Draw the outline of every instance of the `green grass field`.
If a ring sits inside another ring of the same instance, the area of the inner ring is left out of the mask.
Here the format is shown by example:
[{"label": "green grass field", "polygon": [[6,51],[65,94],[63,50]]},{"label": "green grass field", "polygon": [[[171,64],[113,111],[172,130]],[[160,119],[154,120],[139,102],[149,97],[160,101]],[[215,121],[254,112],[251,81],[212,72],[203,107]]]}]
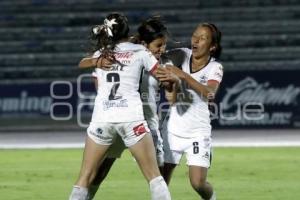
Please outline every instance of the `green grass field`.
[{"label": "green grass field", "polygon": [[[219,200],[300,200],[300,148],[215,148],[214,153],[213,165],[210,171],[209,179],[216,189]],[[73,184],[78,174],[81,162],[82,150],[76,149],[71,150],[0,150],[0,200],[67,200]],[[95,199],[116,200],[139,200],[150,199],[147,185],[135,163],[127,151],[118,162],[117,161],[107,179],[102,186]],[[195,192],[191,189],[187,175],[187,168],[184,160],[176,171],[171,182],[170,189],[172,194],[173,200],[199,200]]]}]

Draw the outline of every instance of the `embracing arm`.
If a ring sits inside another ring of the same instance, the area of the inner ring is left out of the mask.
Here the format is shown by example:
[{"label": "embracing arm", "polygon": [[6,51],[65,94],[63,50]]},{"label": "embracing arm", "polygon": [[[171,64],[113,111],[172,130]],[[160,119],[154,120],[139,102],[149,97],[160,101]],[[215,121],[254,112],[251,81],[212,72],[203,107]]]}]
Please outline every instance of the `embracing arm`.
[{"label": "embracing arm", "polygon": [[205,96],[203,97],[209,98],[210,95],[212,95],[216,94],[217,91],[219,86],[219,82],[215,80],[209,80],[207,81],[207,85],[204,85],[195,80],[193,77],[188,74],[184,72],[183,72],[184,74],[181,79],[181,80],[186,82],[190,87],[192,89],[200,95]]},{"label": "embracing arm", "polygon": [[97,63],[98,58],[86,57],[87,58],[83,58],[79,63],[79,68],[88,68],[95,67]]},{"label": "embracing arm", "polygon": [[85,68],[89,68],[96,67],[104,69],[109,69],[113,63],[113,58],[109,57],[102,57],[101,55],[97,56],[93,55],[95,56],[90,57],[86,57],[82,59],[79,63],[79,68],[83,69]]},{"label": "embracing arm", "polygon": [[189,74],[184,72],[180,69],[176,67],[169,66],[164,69],[159,71],[161,73],[160,77],[161,79],[159,80],[164,80],[166,81],[171,79],[175,77],[175,80],[178,79],[178,81],[176,81],[178,86],[180,86],[181,83],[179,82],[183,81],[187,83],[191,89],[192,89],[200,95],[201,95],[207,98],[211,98],[217,91],[219,86],[219,82],[215,80],[208,80],[207,85],[204,85],[200,83],[196,80],[190,75]]}]

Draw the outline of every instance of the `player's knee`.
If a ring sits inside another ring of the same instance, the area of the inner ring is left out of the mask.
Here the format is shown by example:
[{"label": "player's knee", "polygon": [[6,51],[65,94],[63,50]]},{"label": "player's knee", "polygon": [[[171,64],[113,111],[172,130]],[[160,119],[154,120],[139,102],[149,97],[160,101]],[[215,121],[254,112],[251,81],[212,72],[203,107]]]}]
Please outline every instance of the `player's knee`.
[{"label": "player's knee", "polygon": [[194,190],[198,191],[199,192],[203,191],[204,189],[205,191],[206,184],[206,180],[205,178],[201,178],[195,179],[197,178],[191,178],[190,182]]}]

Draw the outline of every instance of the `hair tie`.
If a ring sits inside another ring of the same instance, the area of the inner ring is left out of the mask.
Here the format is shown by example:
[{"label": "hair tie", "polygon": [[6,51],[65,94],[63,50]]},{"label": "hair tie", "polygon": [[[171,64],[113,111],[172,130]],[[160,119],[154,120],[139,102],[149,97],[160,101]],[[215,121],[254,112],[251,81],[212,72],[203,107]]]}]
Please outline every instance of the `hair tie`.
[{"label": "hair tie", "polygon": [[103,27],[103,25],[96,25],[95,28],[94,26],[92,30],[94,35],[98,35],[102,29]]},{"label": "hair tie", "polygon": [[109,37],[113,37],[113,31],[112,33],[113,25],[115,24],[119,24],[115,21],[117,20],[113,18],[113,19],[110,20],[106,19],[104,21],[104,25],[103,25],[105,30]]}]

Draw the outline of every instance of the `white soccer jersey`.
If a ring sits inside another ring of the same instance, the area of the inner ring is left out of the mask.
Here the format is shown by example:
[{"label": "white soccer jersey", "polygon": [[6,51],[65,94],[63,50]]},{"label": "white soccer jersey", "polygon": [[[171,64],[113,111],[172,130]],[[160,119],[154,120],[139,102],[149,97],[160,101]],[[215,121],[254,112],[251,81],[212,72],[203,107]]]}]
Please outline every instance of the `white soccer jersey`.
[{"label": "white soccer jersey", "polygon": [[[211,135],[210,114],[207,99],[203,97],[188,87],[188,85],[184,82],[182,82],[182,89],[185,96],[182,98],[177,98],[177,101],[171,108],[170,116],[167,125],[168,132],[178,136],[187,138],[199,136],[199,134],[207,135]],[[199,71],[195,72],[191,72],[191,67],[190,63],[192,54],[191,50],[186,48],[182,48],[177,50],[182,52],[186,55],[183,57],[183,61],[181,65],[182,70],[190,75],[201,84],[206,85],[209,80],[214,80],[220,83],[222,79],[223,73],[223,69],[222,65],[213,58],[211,58],[207,65]]]},{"label": "white soccer jersey", "polygon": [[[114,123],[136,121],[144,119],[142,104],[139,92],[139,83],[143,67],[147,71],[152,72],[158,65],[158,63],[154,56],[144,46],[127,42],[117,44],[115,56],[117,63],[113,65],[113,69],[109,71],[101,70],[96,70],[97,77],[99,85],[92,118],[91,122],[116,122]],[[100,57],[100,52],[96,52],[93,57]]]}]

